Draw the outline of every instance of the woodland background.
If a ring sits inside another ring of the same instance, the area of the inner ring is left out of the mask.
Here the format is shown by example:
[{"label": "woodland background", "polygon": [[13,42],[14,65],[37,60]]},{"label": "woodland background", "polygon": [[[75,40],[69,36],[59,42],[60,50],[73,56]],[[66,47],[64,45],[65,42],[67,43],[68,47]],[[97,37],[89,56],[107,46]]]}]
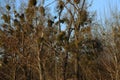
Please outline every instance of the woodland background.
[{"label": "woodland background", "polygon": [[[48,0],[29,0],[21,3],[19,10],[16,7],[15,0],[6,0],[6,4],[3,8],[0,4],[0,80],[120,80],[120,23],[120,18],[119,11],[117,14],[115,10],[110,11],[114,14],[111,16],[111,20],[106,19],[104,26],[94,19],[96,18],[95,11],[89,11],[88,8],[90,8],[92,4],[92,1],[88,3],[88,0],[55,0],[47,5],[44,3]],[[53,13],[49,12],[54,9]],[[56,1],[56,5],[52,4]]]}]

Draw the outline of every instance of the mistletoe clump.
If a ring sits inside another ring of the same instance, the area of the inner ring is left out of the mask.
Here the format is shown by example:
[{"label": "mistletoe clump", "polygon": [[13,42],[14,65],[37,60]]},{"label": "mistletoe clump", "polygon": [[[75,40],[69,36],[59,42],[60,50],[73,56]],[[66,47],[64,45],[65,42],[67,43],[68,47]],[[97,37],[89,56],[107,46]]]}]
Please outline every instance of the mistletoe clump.
[{"label": "mistletoe clump", "polygon": [[45,10],[43,6],[40,6],[39,12],[40,10],[41,15],[45,15]]},{"label": "mistletoe clump", "polygon": [[79,4],[80,0],[74,0],[74,3]]}]

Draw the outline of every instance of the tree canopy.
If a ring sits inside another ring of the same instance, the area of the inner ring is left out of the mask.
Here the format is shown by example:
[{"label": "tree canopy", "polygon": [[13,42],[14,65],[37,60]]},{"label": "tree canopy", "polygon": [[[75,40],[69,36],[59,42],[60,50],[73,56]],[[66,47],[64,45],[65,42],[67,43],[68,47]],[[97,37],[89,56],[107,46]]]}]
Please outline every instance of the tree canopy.
[{"label": "tree canopy", "polygon": [[[115,44],[120,42],[117,41],[119,34],[114,31],[113,29],[114,36],[111,37],[111,39],[104,39],[103,37],[108,35],[101,30],[99,35],[97,35],[98,28],[99,26],[96,27],[97,22],[95,23],[93,22],[94,16],[95,18],[94,12],[95,11],[91,12],[87,9],[92,5],[86,0],[54,0],[48,3],[47,4],[47,0],[29,0],[26,2],[24,1],[20,3],[15,2],[18,0],[11,0],[13,1],[6,0],[5,6],[0,5],[0,7],[4,9],[4,13],[0,9],[1,14],[0,23],[0,77],[1,80],[94,80],[98,79],[102,80],[107,79],[112,80],[116,80],[120,79],[119,72],[119,53],[119,46],[112,46],[109,44],[107,44],[107,41],[116,39]],[[112,52],[113,47],[117,49],[116,52]],[[19,8],[16,8],[17,4],[20,4]],[[118,32],[120,31],[117,28]]]}]

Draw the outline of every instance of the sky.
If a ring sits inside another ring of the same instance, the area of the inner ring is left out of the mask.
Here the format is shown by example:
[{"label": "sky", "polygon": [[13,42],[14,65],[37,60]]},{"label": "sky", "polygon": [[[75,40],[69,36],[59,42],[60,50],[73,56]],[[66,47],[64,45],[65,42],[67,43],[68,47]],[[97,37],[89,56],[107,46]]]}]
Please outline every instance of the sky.
[{"label": "sky", "polygon": [[[120,13],[120,4],[119,6],[120,0],[93,0],[93,3],[91,7],[91,10],[96,10],[97,14],[97,17],[98,19],[103,18],[106,16],[110,17],[111,16],[110,12],[111,14],[111,8],[112,10],[116,10],[116,8],[118,8],[117,12],[118,10]],[[103,17],[102,18],[102,16],[103,16]]]}]

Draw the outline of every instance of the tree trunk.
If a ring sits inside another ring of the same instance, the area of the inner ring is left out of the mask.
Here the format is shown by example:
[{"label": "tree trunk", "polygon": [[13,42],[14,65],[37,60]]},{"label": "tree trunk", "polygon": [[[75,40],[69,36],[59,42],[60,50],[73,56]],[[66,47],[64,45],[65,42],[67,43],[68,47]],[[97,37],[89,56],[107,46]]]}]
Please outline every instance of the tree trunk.
[{"label": "tree trunk", "polygon": [[41,46],[37,43],[39,42],[36,42],[37,46],[37,63],[38,67],[39,79],[42,80],[43,79],[42,76],[41,64],[40,53],[42,49],[42,43]]},{"label": "tree trunk", "polygon": [[58,76],[57,65],[56,57],[56,53],[54,51],[54,55],[55,61],[54,60],[55,68],[55,80],[58,80]]},{"label": "tree trunk", "polygon": [[63,75],[63,80],[67,80],[66,72],[67,72],[68,59],[68,52],[66,52],[65,59],[64,58],[64,62]]}]

